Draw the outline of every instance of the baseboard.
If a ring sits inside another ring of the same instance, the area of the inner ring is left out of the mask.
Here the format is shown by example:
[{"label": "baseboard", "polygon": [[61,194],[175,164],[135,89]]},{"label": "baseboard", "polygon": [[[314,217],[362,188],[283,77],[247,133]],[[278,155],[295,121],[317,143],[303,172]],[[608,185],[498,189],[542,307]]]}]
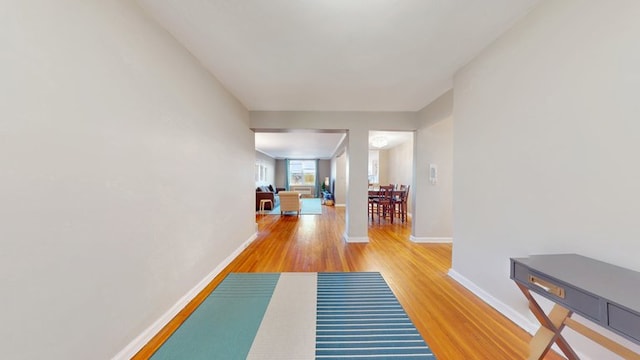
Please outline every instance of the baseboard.
[{"label": "baseboard", "polygon": [[509,306],[497,299],[474,283],[453,269],[449,269],[448,276],[450,277],[466,288],[479,298],[499,312],[501,313],[530,334],[534,335],[539,326]]},{"label": "baseboard", "polygon": [[367,243],[369,242],[369,238],[365,236],[366,237],[351,237],[347,235],[349,234],[344,233],[343,236],[344,241],[350,243]]},{"label": "baseboard", "polygon": [[416,237],[412,235],[411,234],[410,239],[411,241],[417,243],[451,243],[453,242],[453,238],[449,237]]},{"label": "baseboard", "polygon": [[196,285],[174,304],[171,308],[116,355],[111,360],[126,360],[130,359],[145,345],[170,321],[196,296],[240,254],[247,246],[257,238],[257,231],[246,241],[242,244],[230,255],[217,266]]},{"label": "baseboard", "polygon": [[[491,295],[474,283],[453,269],[449,269],[448,276],[450,277],[470,291],[479,298],[509,319],[533,336],[539,328],[539,324],[533,322],[523,315],[501,301]],[[579,359],[591,360],[593,359],[582,352],[574,349],[579,357]],[[556,353],[561,354],[563,353],[555,343],[552,348]]]},{"label": "baseboard", "polygon": [[334,204],[335,207],[346,207],[346,204]]}]

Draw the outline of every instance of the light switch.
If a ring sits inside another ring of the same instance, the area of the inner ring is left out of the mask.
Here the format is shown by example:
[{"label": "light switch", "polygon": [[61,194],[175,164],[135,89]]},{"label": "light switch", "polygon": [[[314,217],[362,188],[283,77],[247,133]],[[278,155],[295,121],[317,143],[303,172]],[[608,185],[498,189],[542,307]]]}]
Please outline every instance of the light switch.
[{"label": "light switch", "polygon": [[437,165],[435,164],[430,164],[429,167],[429,180],[432,185],[438,184],[437,183]]}]

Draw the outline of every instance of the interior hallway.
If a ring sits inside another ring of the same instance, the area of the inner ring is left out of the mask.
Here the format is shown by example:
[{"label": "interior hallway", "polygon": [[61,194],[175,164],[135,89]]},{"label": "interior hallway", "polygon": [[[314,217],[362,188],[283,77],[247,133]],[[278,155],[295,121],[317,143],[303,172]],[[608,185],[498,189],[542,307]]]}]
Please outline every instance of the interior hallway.
[{"label": "interior hallway", "polygon": [[[526,358],[530,335],[473,295],[446,275],[451,265],[452,244],[417,244],[409,241],[411,223],[370,222],[369,232],[370,244],[348,244],[341,239],[344,229],[344,207],[323,206],[323,215],[282,216],[274,215],[256,215],[259,231],[258,238],[241,253],[199,296],[138,353],[134,359],[146,359],[219,283],[231,272],[291,272],[376,271],[382,274],[424,338],[439,359],[500,359],[509,360]],[[554,352],[546,359],[561,359]]]}]

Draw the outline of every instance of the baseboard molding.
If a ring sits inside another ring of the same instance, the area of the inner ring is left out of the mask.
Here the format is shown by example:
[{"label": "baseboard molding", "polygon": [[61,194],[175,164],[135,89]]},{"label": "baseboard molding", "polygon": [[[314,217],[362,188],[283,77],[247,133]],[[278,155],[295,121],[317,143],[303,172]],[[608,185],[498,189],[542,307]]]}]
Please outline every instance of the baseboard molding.
[{"label": "baseboard molding", "polygon": [[116,355],[111,360],[126,360],[130,359],[145,345],[170,321],[196,296],[240,254],[245,248],[257,238],[257,231],[246,241],[242,244],[230,255],[217,266],[196,285],[174,304],[171,308]]},{"label": "baseboard molding", "polygon": [[[470,291],[486,303],[502,314],[528,333],[534,335],[537,331],[539,327],[539,324],[533,322],[509,306],[491,295],[474,283],[453,269],[449,269],[448,276],[450,277]],[[574,349],[580,359],[591,360],[593,359],[582,352]],[[557,345],[555,343],[552,348],[557,354],[563,354]]]},{"label": "baseboard molding", "polygon": [[453,269],[449,269],[448,276],[450,277],[466,288],[479,298],[529,333],[533,335],[537,330],[539,326],[509,306],[497,299],[474,283]]},{"label": "baseboard molding", "polygon": [[369,242],[369,238],[367,237],[349,237],[348,234],[344,233],[343,236],[344,241],[350,243],[367,243]]},{"label": "baseboard molding", "polygon": [[449,237],[416,237],[412,235],[411,234],[410,239],[411,241],[417,243],[451,243],[453,242],[453,238]]},{"label": "baseboard molding", "polygon": [[335,207],[346,207],[346,204],[334,204]]}]

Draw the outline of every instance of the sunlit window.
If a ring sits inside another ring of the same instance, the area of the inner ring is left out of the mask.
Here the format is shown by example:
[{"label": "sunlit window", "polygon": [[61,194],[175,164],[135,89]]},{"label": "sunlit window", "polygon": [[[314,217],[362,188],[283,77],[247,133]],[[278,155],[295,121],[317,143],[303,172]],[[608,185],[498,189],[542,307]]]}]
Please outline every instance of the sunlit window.
[{"label": "sunlit window", "polygon": [[371,184],[375,184],[379,183],[379,150],[369,150],[368,173],[368,182]]},{"label": "sunlit window", "polygon": [[315,185],[316,181],[316,160],[289,160],[289,185]]}]

